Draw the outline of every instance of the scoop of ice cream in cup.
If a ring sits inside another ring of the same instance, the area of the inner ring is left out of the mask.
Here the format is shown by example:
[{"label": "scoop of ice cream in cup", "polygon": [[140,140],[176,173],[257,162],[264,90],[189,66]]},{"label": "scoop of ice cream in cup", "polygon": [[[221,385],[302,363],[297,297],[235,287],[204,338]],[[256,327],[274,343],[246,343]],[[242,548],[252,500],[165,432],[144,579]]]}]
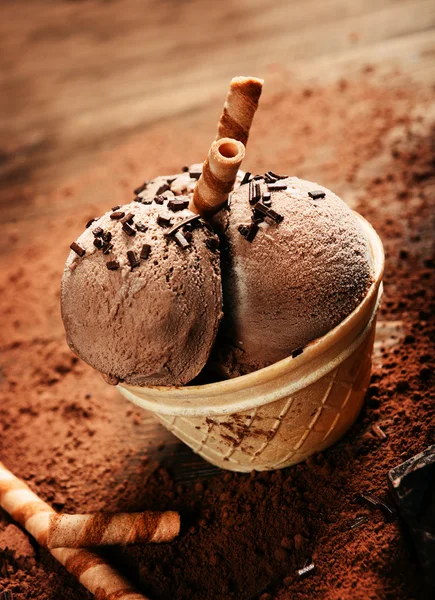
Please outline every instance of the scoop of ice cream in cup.
[{"label": "scoop of ice cream in cup", "polygon": [[[257,177],[239,170],[264,82],[250,77],[233,79],[218,127],[218,134],[204,162],[175,175],[157,178],[138,188],[136,202],[112,210],[92,224],[72,246],[62,282],[62,311],[71,349],[115,384],[127,399],[154,413],[157,419],[204,458],[220,467],[237,471],[273,469],[291,465],[331,445],[352,425],[360,410],[369,381],[376,314],[380,299],[383,264],[382,244],[371,226],[334,194],[323,186],[270,171]],[[200,372],[205,380],[211,372],[218,373],[219,380],[197,386],[193,380]]]}]

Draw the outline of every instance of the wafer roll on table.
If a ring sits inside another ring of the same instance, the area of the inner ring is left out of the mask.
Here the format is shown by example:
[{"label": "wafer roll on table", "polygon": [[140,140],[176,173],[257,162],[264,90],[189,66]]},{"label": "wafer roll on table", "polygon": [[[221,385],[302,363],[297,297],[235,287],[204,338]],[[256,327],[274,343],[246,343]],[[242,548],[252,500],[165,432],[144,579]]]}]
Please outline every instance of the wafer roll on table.
[{"label": "wafer roll on table", "polygon": [[245,155],[245,148],[242,142],[231,138],[222,138],[212,143],[207,157],[203,164],[202,173],[195,188],[189,208],[194,212],[198,213],[205,217],[209,216],[218,211],[227,200],[229,194],[232,190],[235,182],[240,165]]},{"label": "wafer roll on table", "polygon": [[252,77],[236,77],[232,79],[221,117],[220,118],[216,140],[227,137],[235,139],[241,142],[246,146],[252,121],[258,106],[259,99],[262,91],[263,81],[264,80]]}]

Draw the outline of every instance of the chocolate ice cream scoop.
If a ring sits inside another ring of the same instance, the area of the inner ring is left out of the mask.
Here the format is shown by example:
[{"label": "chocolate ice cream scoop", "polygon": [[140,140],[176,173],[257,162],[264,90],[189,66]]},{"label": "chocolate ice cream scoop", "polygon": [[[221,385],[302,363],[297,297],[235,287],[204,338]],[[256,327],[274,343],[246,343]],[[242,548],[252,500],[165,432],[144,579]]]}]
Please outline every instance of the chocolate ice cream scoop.
[{"label": "chocolate ice cream scoop", "polygon": [[213,358],[222,365],[226,376],[236,376],[264,367],[300,351],[306,344],[330,331],[355,309],[364,297],[372,281],[373,267],[369,244],[356,216],[342,200],[329,190],[317,184],[291,177],[282,177],[271,172],[264,177],[250,180],[232,192],[229,209],[223,210],[214,217],[214,224],[224,239],[222,250],[222,272],[225,315]]},{"label": "chocolate ice cream scoop", "polygon": [[73,245],[64,270],[61,294],[62,314],[69,344],[72,350],[91,366],[107,375],[112,384],[120,380],[137,385],[179,385],[187,383],[200,372],[207,360],[222,316],[222,299],[218,241],[204,221],[188,209],[189,199],[180,192],[186,192],[191,178],[187,175],[177,197],[168,189],[176,177],[156,180],[149,185],[152,194],[126,205],[115,208],[90,224]]}]

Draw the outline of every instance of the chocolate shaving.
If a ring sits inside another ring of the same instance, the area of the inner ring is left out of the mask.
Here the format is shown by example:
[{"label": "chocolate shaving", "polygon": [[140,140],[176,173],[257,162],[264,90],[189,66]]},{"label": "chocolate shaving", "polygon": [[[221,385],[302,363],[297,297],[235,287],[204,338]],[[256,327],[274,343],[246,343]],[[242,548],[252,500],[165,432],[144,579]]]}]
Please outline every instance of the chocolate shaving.
[{"label": "chocolate shaving", "polygon": [[303,347],[299,347],[301,348],[298,348],[291,353],[292,358],[295,358],[303,353]]},{"label": "chocolate shaving", "polygon": [[269,172],[265,174],[264,178],[267,184],[268,183],[274,183],[278,180],[269,173],[271,172]]},{"label": "chocolate shaving", "polygon": [[276,178],[278,180],[284,179],[288,178],[288,175],[279,175],[271,171],[268,171],[268,174],[272,177]]},{"label": "chocolate shaving", "polygon": [[186,200],[176,199],[172,200],[172,198],[168,203],[168,208],[174,212],[175,212],[188,208],[189,204],[189,200],[187,198]]},{"label": "chocolate shaving", "polygon": [[106,265],[108,270],[116,270],[118,269],[120,265],[119,265],[118,261],[114,260],[107,262]]},{"label": "chocolate shaving", "polygon": [[247,184],[250,180],[251,174],[250,172],[246,172],[240,184],[240,186]]},{"label": "chocolate shaving", "polygon": [[97,249],[101,249],[103,245],[103,242],[101,238],[97,237],[96,237],[93,242],[93,244]]},{"label": "chocolate shaving", "polygon": [[163,205],[164,201],[168,199],[165,196],[157,195],[154,197],[154,201],[156,204]]},{"label": "chocolate shaving", "polygon": [[107,231],[108,232],[103,232],[102,237],[103,241],[107,243],[111,241],[112,237],[112,236],[111,232]]},{"label": "chocolate shaving", "polygon": [[298,576],[301,578],[305,577],[311,574],[315,569],[315,565],[316,564],[312,563],[303,568],[298,570],[297,571]]},{"label": "chocolate shaving", "polygon": [[85,227],[86,229],[90,227],[92,224],[93,223],[97,220],[98,220],[98,218],[94,218],[90,220],[89,220],[86,225]]},{"label": "chocolate shaving", "polygon": [[112,208],[111,210],[113,211],[116,211],[121,208],[121,205],[117,205],[113,207]]},{"label": "chocolate shaving", "polygon": [[372,430],[379,439],[384,440],[388,437],[387,436],[385,432],[383,431],[379,425],[376,424],[372,426]]},{"label": "chocolate shaving", "polygon": [[135,227],[137,231],[142,232],[146,232],[148,228],[145,224],[141,222],[137,222],[136,224],[135,222]]},{"label": "chocolate shaving", "polygon": [[93,235],[96,237],[101,237],[103,235],[104,231],[101,227],[97,227],[96,229],[92,231]]},{"label": "chocolate shaving", "polygon": [[311,192],[308,192],[308,194],[311,198],[315,200],[324,198],[326,195],[326,193],[321,190],[315,190]]},{"label": "chocolate shaving", "polygon": [[165,233],[165,236],[172,236],[176,231],[182,227],[186,227],[188,226],[192,228],[193,228],[196,223],[197,222],[201,222],[201,218],[200,215],[194,215],[190,217],[173,226],[169,231]]},{"label": "chocolate shaving", "polygon": [[147,182],[144,182],[144,183],[133,191],[133,193],[137,196],[144,191],[147,187]]},{"label": "chocolate shaving", "polygon": [[121,223],[128,223],[131,225],[133,222],[134,214],[132,213],[128,213],[128,214],[124,216],[121,220]]},{"label": "chocolate shaving", "polygon": [[110,253],[113,247],[113,244],[106,242],[102,248],[102,251],[104,255],[106,255]]},{"label": "chocolate shaving", "polygon": [[114,211],[110,216],[111,219],[114,220],[119,220],[123,218],[125,214],[124,212],[120,211]]},{"label": "chocolate shaving", "polygon": [[219,246],[219,242],[218,238],[214,237],[209,237],[211,238],[206,239],[205,243],[206,247],[212,251],[213,251],[217,250]]},{"label": "chocolate shaving", "polygon": [[273,184],[268,184],[268,190],[271,191],[276,191],[285,190],[287,189],[287,185],[282,183],[271,183]]},{"label": "chocolate shaving", "polygon": [[177,231],[173,236],[175,240],[180,247],[184,249],[190,246],[189,242],[180,231]]},{"label": "chocolate shaving", "polygon": [[140,254],[140,258],[144,260],[148,259],[148,258],[150,254],[151,246],[148,244],[144,244],[142,247]]},{"label": "chocolate shaving", "polygon": [[253,178],[253,180],[259,181],[257,180],[262,180],[265,178],[261,175],[255,175]]},{"label": "chocolate shaving", "polygon": [[136,235],[136,230],[132,228],[130,224],[126,222],[122,224],[122,227],[123,231],[129,236],[131,237],[135,235]]},{"label": "chocolate shaving", "polygon": [[162,227],[170,227],[172,224],[170,218],[165,217],[161,215],[158,215],[157,220],[158,225],[159,225]]},{"label": "chocolate shaving", "polygon": [[137,256],[134,251],[130,250],[127,253],[127,257],[130,264],[131,268],[132,269],[138,266],[139,266],[140,262]]},{"label": "chocolate shaving", "polygon": [[70,245],[70,249],[74,251],[79,257],[83,257],[84,256],[86,252],[85,249],[75,242],[74,242]]},{"label": "chocolate shaving", "polygon": [[161,185],[156,192],[156,196],[158,196],[169,190],[170,190],[170,185],[167,184],[169,183],[165,183]]}]

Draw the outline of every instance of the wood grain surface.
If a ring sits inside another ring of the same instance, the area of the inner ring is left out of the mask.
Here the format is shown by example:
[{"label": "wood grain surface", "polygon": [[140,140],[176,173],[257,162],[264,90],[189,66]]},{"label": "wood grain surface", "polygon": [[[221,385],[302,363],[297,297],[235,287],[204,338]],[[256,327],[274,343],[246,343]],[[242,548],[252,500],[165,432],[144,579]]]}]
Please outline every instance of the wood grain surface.
[{"label": "wood grain surface", "polygon": [[435,81],[435,3],[431,0],[261,0],[219,1],[201,0],[11,0],[0,3],[0,206],[8,206],[7,220],[22,219],[27,200],[22,196],[23,182],[37,192],[49,190],[70,179],[97,159],[98,152],[114,147],[134,132],[143,131],[154,124],[176,118],[180,123],[196,113],[196,127],[207,127],[211,117],[214,121],[230,78],[238,73],[266,76],[276,64],[289,68],[294,76],[308,80],[320,77],[324,80],[359,69],[363,64],[374,63],[386,68],[396,64],[418,80]]}]

